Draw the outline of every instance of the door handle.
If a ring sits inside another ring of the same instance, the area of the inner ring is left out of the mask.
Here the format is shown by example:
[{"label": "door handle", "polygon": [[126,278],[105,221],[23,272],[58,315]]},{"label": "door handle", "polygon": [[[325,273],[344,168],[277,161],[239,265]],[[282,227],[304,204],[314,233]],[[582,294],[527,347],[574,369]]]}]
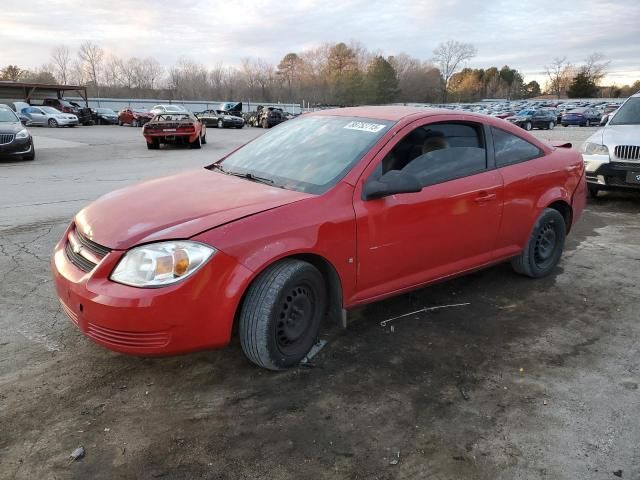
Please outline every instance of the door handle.
[{"label": "door handle", "polygon": [[496,194],[494,193],[481,192],[475,199],[474,197],[474,202],[479,203],[487,202],[488,201],[495,200],[496,198]]}]

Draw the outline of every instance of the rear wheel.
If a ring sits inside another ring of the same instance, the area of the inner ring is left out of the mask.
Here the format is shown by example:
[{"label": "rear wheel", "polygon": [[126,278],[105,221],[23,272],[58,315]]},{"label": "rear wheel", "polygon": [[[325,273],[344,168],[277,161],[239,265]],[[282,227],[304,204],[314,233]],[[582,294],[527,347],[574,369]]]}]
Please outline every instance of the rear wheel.
[{"label": "rear wheel", "polygon": [[532,130],[532,123],[530,122],[526,122],[524,125],[524,129],[528,131]]},{"label": "rear wheel", "polygon": [[267,119],[266,118],[262,120],[262,128],[267,129],[269,128],[269,124]]},{"label": "rear wheel", "polygon": [[133,119],[131,123],[132,128],[133,127],[137,127],[139,126],[138,121],[139,120]]},{"label": "rear wheel", "polygon": [[57,121],[56,120],[52,118],[53,119],[49,119],[48,123],[49,127],[53,128],[57,128],[59,126]]},{"label": "rear wheel", "polygon": [[206,136],[206,130],[203,136],[202,134],[201,140],[201,144],[204,145],[207,143]]},{"label": "rear wheel", "polygon": [[119,126],[123,126],[123,122],[119,120],[118,119],[118,124]]},{"label": "rear wheel", "polygon": [[566,233],[566,225],[563,217],[557,210],[546,208],[536,221],[527,244],[519,256],[513,259],[511,263],[513,268],[517,273],[534,278],[540,278],[550,274],[557,264],[562,254]]},{"label": "rear wheel", "polygon": [[217,123],[217,128],[221,128],[220,129],[224,128],[224,125],[223,120],[219,119]]},{"label": "rear wheel", "polygon": [[295,366],[304,358],[315,343],[326,308],[326,290],[323,277],[315,267],[304,261],[288,259],[273,265],[266,270],[251,284],[244,299],[239,319],[239,332],[242,349],[249,360],[262,367],[272,370],[282,370]]},{"label": "rear wheel", "polygon": [[198,137],[194,141],[190,143],[190,147],[194,149],[200,149],[202,145],[202,142],[201,137],[199,134]]},{"label": "rear wheel", "polygon": [[552,120],[550,123],[549,121],[548,128],[549,130],[553,130],[555,126],[555,124]]},{"label": "rear wheel", "polygon": [[153,139],[151,144],[147,142],[147,148],[151,150],[156,150],[160,148],[160,144],[158,139]]}]

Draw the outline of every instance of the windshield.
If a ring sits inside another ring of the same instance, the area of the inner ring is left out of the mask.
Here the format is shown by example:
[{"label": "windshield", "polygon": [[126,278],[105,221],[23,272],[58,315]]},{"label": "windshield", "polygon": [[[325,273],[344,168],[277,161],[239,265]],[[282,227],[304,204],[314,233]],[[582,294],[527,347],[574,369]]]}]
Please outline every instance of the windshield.
[{"label": "windshield", "polygon": [[167,112],[184,112],[187,110],[183,107],[171,105],[166,105],[168,106],[159,106],[155,108],[163,109]]},{"label": "windshield", "polygon": [[52,107],[48,107],[44,106],[39,108],[46,113],[53,114],[60,114],[62,113],[58,110]]},{"label": "windshield", "polygon": [[617,110],[609,123],[611,125],[636,125],[640,124],[640,97],[632,97]]},{"label": "windshield", "polygon": [[17,122],[19,121],[14,112],[8,109],[1,108],[0,111],[0,122]]},{"label": "windshield", "polygon": [[394,122],[379,120],[334,116],[310,116],[295,119],[282,124],[233,153],[217,165],[232,173],[250,174],[272,180],[274,185],[309,193],[321,194],[336,184],[353,166],[388,130]]}]

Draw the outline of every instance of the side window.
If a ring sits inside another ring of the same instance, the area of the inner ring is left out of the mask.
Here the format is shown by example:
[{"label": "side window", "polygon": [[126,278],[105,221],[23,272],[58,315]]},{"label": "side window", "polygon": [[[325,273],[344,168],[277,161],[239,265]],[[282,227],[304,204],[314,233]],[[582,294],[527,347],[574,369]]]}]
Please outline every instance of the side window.
[{"label": "side window", "polygon": [[486,148],[482,125],[478,124],[462,122],[450,122],[424,125],[415,129],[406,135],[386,156],[373,174],[373,178],[377,178],[391,170],[400,170],[408,173],[416,177],[424,187],[485,171],[487,167]]},{"label": "side window", "polygon": [[494,145],[495,158],[497,167],[501,167],[518,163],[542,156],[543,152],[539,148],[518,136],[497,128],[491,127]]}]

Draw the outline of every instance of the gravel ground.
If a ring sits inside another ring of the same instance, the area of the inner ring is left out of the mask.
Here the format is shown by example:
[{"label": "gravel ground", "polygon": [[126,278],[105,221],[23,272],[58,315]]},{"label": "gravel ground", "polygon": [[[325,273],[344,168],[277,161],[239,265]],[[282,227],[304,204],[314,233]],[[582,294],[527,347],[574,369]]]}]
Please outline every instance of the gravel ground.
[{"label": "gravel ground", "polygon": [[[328,346],[314,359],[313,366],[276,374],[255,368],[244,359],[237,341],[223,350],[169,358],[142,359],[109,352],[85,339],[59,311],[49,274],[49,255],[72,215],[87,202],[108,191],[145,178],[207,164],[235,146],[261,133],[258,129],[209,131],[209,144],[200,151],[171,148],[155,152],[146,151],[138,129],[122,127],[90,127],[64,130],[36,129],[37,161],[0,164],[0,479],[292,478],[397,479],[640,479],[640,369],[638,360],[640,255],[640,196],[609,193],[589,204],[583,218],[568,239],[565,254],[554,276],[534,281],[514,275],[506,264],[350,312],[350,328],[327,331]],[[544,138],[580,143],[596,129],[575,127],[533,133]],[[379,326],[382,320],[424,307],[463,302],[472,304],[394,321],[394,329]],[[86,450],[85,458],[72,463],[68,455],[81,444]]]}]

